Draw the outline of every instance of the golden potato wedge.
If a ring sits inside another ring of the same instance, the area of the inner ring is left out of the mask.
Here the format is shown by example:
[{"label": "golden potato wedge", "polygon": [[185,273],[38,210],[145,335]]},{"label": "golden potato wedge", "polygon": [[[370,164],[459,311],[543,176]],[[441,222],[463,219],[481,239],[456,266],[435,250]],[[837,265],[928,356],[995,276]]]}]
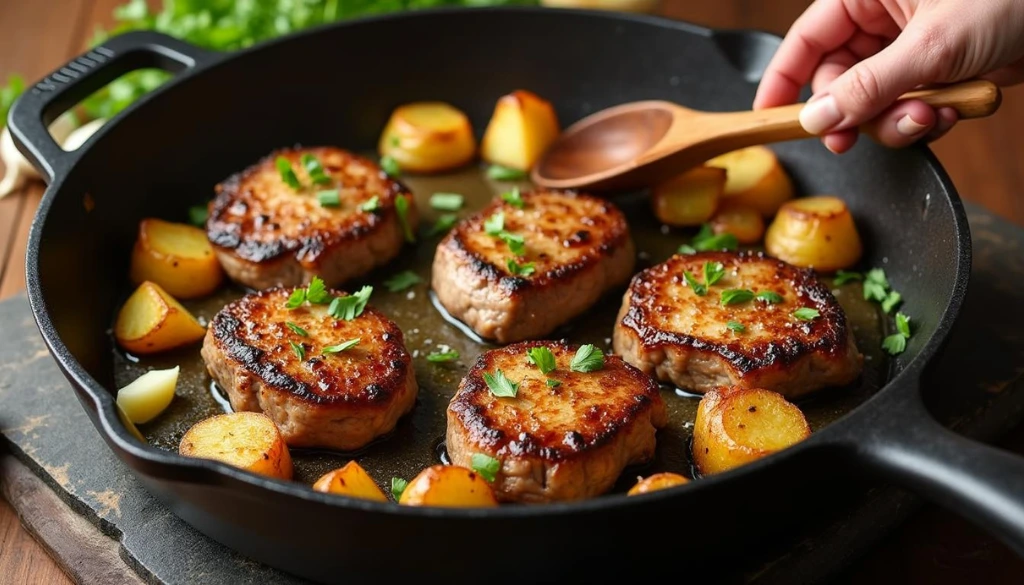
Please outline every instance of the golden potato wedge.
[{"label": "golden potato wedge", "polygon": [[719,168],[704,166],[692,169],[683,174],[668,180],[654,187],[651,193],[651,200],[654,214],[662,223],[673,226],[696,226],[706,222],[714,215],[727,180],[727,172]]},{"label": "golden potato wedge", "polygon": [[142,424],[150,421],[155,418],[169,406],[174,396],[180,368],[176,366],[170,369],[158,370],[152,370],[142,375],[126,386],[118,390],[116,398],[117,404],[125,415],[134,423]]},{"label": "golden potato wedge", "polygon": [[498,100],[482,141],[481,156],[487,162],[524,171],[530,170],[538,159],[558,136],[560,132],[559,123],[553,107],[550,103],[530,91],[518,90],[502,97]]},{"label": "golden potato wedge", "polygon": [[321,492],[338,494],[358,498],[382,502],[388,502],[387,498],[383,492],[368,473],[355,461],[349,461],[345,466],[326,473],[314,483],[313,489]]},{"label": "golden potato wedge", "polygon": [[701,473],[707,475],[721,472],[737,467],[779,451],[802,441],[810,435],[810,429],[800,409],[775,392],[763,389],[747,389],[731,387],[711,391],[705,394],[700,401],[695,421],[692,447],[694,462]]},{"label": "golden potato wedge", "polygon": [[279,430],[273,421],[263,413],[251,412],[236,412],[210,417],[195,424],[184,434],[178,450],[184,456],[222,461],[227,464],[259,474],[282,479],[292,479],[293,471],[291,456]]},{"label": "golden potato wedge", "polygon": [[739,243],[748,245],[759,243],[765,234],[765,224],[762,215],[754,208],[744,203],[737,202],[733,199],[724,199],[709,221],[715,234],[729,233],[735,236]]},{"label": "golden potato wedge", "polygon": [[452,507],[493,507],[499,504],[489,483],[478,473],[463,467],[448,465],[435,465],[424,470],[409,482],[399,501],[401,505]]},{"label": "golden potato wedge", "polygon": [[151,280],[177,299],[184,299],[202,297],[214,292],[223,280],[223,271],[205,232],[193,226],[149,218],[140,222],[138,234],[131,257],[130,279],[136,284]]},{"label": "golden potato wedge", "polygon": [[647,493],[672,487],[685,484],[689,482],[688,478],[674,473],[665,472],[659,473],[641,479],[628,491],[627,495],[632,496]]},{"label": "golden potato wedge", "polygon": [[416,102],[403,105],[394,110],[380,138],[378,148],[381,156],[391,156],[403,171],[427,174],[441,172],[463,166],[473,159],[476,152],[476,142],[470,122],[464,113],[449,104],[441,102]]},{"label": "golden potato wedge", "polygon": [[196,342],[205,335],[206,330],[181,304],[155,283],[147,281],[142,283],[123,305],[116,320],[114,328],[114,336],[119,345],[127,351],[138,354],[147,354],[160,352]]},{"label": "golden potato wedge", "polygon": [[796,266],[813,268],[819,271],[828,272],[850,267],[860,259],[862,252],[862,244],[851,213],[843,201],[837,197],[823,195],[797,199],[782,206],[766,233],[765,244],[766,251],[773,256]]},{"label": "golden potato wedge", "polygon": [[723,194],[724,197],[757,209],[765,218],[773,216],[781,205],[794,196],[794,192],[792,182],[772,150],[764,146],[759,145],[738,150],[718,156],[706,162],[705,165],[726,169],[727,179]]}]

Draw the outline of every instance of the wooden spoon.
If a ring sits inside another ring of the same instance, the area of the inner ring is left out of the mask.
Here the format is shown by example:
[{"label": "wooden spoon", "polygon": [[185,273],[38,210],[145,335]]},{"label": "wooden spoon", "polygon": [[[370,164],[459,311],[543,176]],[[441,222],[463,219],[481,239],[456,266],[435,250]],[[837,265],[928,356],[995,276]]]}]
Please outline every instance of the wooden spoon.
[{"label": "wooden spoon", "polygon": [[[613,190],[645,187],[667,179],[721,154],[753,145],[810,137],[799,123],[798,117],[804,103],[755,111],[707,112],[689,109],[667,101],[642,101],[619,105],[593,114],[569,127],[544,154],[532,171],[532,180],[541,187],[564,189]],[[907,93],[900,99],[919,99],[934,107],[953,107],[962,119],[988,116],[996,111],[1001,101],[1000,89],[991,82],[976,80],[934,89],[926,89]],[[862,130],[870,133],[871,129],[865,126]]]}]

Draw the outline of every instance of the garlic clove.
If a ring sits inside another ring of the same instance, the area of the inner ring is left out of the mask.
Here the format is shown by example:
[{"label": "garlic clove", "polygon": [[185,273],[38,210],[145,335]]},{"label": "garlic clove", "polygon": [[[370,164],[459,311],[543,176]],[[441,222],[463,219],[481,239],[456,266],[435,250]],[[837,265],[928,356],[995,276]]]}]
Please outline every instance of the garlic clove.
[{"label": "garlic clove", "polygon": [[73,130],[62,143],[63,150],[71,152],[78,149],[97,131],[106,123],[106,119],[100,118],[91,121]]},{"label": "garlic clove", "polygon": [[[0,182],[0,199],[24,186],[28,180],[42,178],[39,173],[17,149],[8,128],[4,127],[0,134],[0,158],[3,162],[5,169],[3,178]],[[50,134],[58,144],[64,143],[77,124],[76,118],[72,112],[66,112],[57,118],[49,127]]]}]

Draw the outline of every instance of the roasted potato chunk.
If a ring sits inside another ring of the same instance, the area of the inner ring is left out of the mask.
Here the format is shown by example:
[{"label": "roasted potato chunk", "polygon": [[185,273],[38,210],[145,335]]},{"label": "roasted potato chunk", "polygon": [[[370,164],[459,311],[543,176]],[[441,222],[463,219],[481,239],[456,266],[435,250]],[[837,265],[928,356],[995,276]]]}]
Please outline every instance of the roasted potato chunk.
[{"label": "roasted potato chunk", "polygon": [[719,168],[705,166],[694,168],[683,174],[655,186],[652,191],[651,200],[655,215],[662,223],[673,226],[697,226],[707,221],[714,215],[727,180],[727,172]]},{"label": "roasted potato chunk", "polygon": [[380,155],[392,157],[403,171],[418,173],[436,173],[460,167],[472,160],[476,151],[476,143],[470,121],[463,112],[444,102],[417,102],[400,106],[394,110],[380,138],[378,147]]},{"label": "roasted potato chunk", "polygon": [[723,472],[766,456],[798,443],[810,435],[810,429],[800,409],[776,393],[768,390],[732,387],[715,390],[706,393],[699,403],[694,428],[692,448],[694,461],[699,471],[705,475]]},{"label": "roasted potato chunk", "polygon": [[435,465],[424,470],[409,482],[399,501],[401,505],[452,507],[493,507],[498,505],[495,495],[489,483],[478,473],[463,467],[448,465]]},{"label": "roasted potato chunk", "polygon": [[783,205],[766,233],[765,246],[767,252],[778,259],[800,267],[810,267],[823,272],[827,272],[850,267],[860,259],[862,252],[862,244],[852,216],[844,202],[837,197],[825,195],[798,199]]},{"label": "roasted potato chunk", "polygon": [[198,422],[188,430],[181,440],[179,451],[184,456],[216,460],[258,474],[283,479],[291,479],[293,472],[292,461],[287,447],[277,427],[271,419],[264,414],[246,411],[217,415]]},{"label": "roasted potato chunk", "polygon": [[148,422],[164,411],[172,402],[175,392],[179,371],[179,366],[170,369],[149,371],[118,391],[116,399],[117,404],[132,423],[140,424]]},{"label": "roasted potato chunk", "polygon": [[765,218],[773,216],[782,204],[793,197],[794,193],[791,181],[772,150],[764,146],[753,146],[721,155],[706,162],[707,166],[718,167],[726,170],[727,178],[722,197],[756,208]]},{"label": "roasted potato chunk", "polygon": [[685,484],[689,482],[687,478],[678,474],[667,472],[652,475],[646,478],[640,479],[626,494],[632,496],[651,492]]},{"label": "roasted potato chunk", "polygon": [[119,345],[127,351],[139,354],[155,353],[194,343],[203,338],[206,330],[180,303],[155,283],[147,282],[141,284],[121,308],[114,326],[114,336]]},{"label": "roasted potato chunk", "polygon": [[375,501],[384,502],[388,501],[387,497],[367,472],[355,461],[350,461],[344,466],[327,473],[317,480],[313,486],[314,490],[327,493],[331,493]]},{"label": "roasted potato chunk", "polygon": [[216,291],[223,279],[223,271],[205,232],[193,226],[168,222],[157,219],[145,219],[139,223],[139,230],[131,258],[130,278],[136,285],[148,281],[154,282],[176,298],[183,299],[202,297]]},{"label": "roasted potato chunk", "polygon": [[525,171],[531,169],[538,159],[558,136],[560,132],[559,124],[553,107],[550,103],[529,91],[519,90],[499,98],[483,139],[481,149],[481,157],[490,163]]},{"label": "roasted potato chunk", "polygon": [[717,234],[727,233],[735,236],[739,243],[748,245],[759,243],[765,234],[765,224],[760,212],[746,204],[737,202],[732,199],[725,199],[716,211],[710,221],[713,231]]}]

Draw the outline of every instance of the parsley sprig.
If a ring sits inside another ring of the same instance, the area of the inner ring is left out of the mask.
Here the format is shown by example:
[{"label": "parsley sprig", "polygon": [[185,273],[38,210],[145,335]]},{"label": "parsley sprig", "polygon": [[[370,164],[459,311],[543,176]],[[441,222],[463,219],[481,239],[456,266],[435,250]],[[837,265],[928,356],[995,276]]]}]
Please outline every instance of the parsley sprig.
[{"label": "parsley sprig", "polygon": [[500,469],[500,461],[483,453],[474,453],[471,457],[471,468],[475,471],[488,482],[494,482]]},{"label": "parsley sprig", "polygon": [[356,346],[360,343],[361,339],[359,338],[353,338],[334,345],[323,347],[321,351],[322,355],[328,355],[343,352]]},{"label": "parsley sprig", "polygon": [[450,349],[446,351],[436,351],[432,352],[426,356],[427,361],[434,363],[441,363],[453,361],[459,359],[460,353],[456,350]]},{"label": "parsley sprig", "polygon": [[366,307],[373,290],[373,286],[363,286],[360,290],[352,294],[343,296],[335,297],[331,302],[328,309],[328,313],[336,319],[349,321],[354,319],[362,314]]},{"label": "parsley sprig", "polygon": [[498,181],[511,181],[522,180],[527,177],[527,173],[524,171],[498,165],[491,165],[488,169],[487,174],[488,178]]},{"label": "parsley sprig", "polygon": [[893,356],[898,355],[905,351],[907,345],[907,341],[912,335],[910,317],[901,312],[897,312],[895,316],[895,321],[897,332],[886,337],[883,341],[882,347],[888,353]]},{"label": "parsley sprig", "polygon": [[422,278],[414,272],[410,270],[406,270],[395,274],[383,282],[389,292],[397,292],[402,291],[422,282]]},{"label": "parsley sprig", "polygon": [[527,352],[528,359],[532,364],[536,365],[543,375],[555,370],[556,362],[553,352],[547,347],[540,346],[531,348]]},{"label": "parsley sprig", "polygon": [[570,369],[575,372],[581,372],[585,373],[597,371],[602,369],[604,365],[604,355],[602,351],[592,344],[587,344],[579,347],[570,364]]},{"label": "parsley sprig", "polygon": [[689,244],[685,244],[679,247],[678,252],[682,254],[693,254],[697,252],[710,251],[734,251],[738,249],[738,240],[735,235],[726,233],[716,234],[711,224],[703,224],[699,231],[693,238]]},{"label": "parsley sprig", "polygon": [[500,369],[497,369],[494,374],[487,372],[483,372],[483,378],[487,386],[492,394],[497,397],[506,397],[513,398],[517,395],[519,384],[508,379]]},{"label": "parsley sprig", "polygon": [[408,481],[399,477],[392,477],[391,482],[390,490],[395,501],[399,501],[401,497],[408,485]]}]

